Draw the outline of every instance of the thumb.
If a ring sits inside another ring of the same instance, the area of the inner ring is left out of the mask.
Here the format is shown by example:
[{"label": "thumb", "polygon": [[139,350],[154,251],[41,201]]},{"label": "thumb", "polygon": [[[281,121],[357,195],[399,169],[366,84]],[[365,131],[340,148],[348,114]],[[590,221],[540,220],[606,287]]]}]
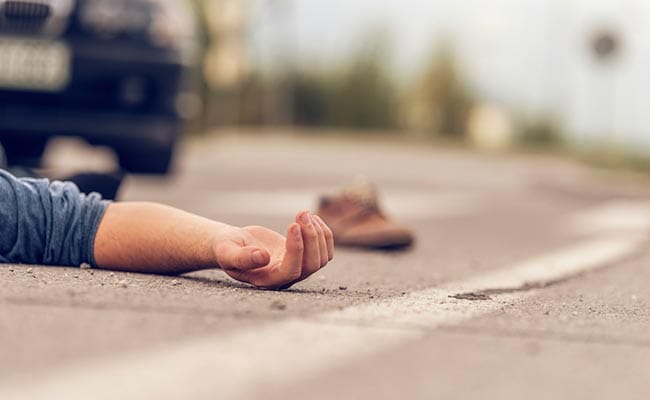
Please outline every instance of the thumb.
[{"label": "thumb", "polygon": [[270,261],[270,254],[265,250],[251,246],[245,246],[243,247],[233,242],[224,242],[217,245],[215,249],[217,261],[220,267],[225,270],[229,269],[246,270],[259,268],[267,265]]}]

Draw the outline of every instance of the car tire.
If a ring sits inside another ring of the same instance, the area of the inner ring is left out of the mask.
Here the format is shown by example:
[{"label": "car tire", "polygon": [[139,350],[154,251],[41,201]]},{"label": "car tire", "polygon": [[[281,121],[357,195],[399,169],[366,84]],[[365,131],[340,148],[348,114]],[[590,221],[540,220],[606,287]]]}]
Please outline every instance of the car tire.
[{"label": "car tire", "polygon": [[170,171],[173,157],[174,146],[166,148],[155,149],[133,146],[132,148],[126,147],[117,148],[116,151],[121,168],[127,172],[139,174],[151,174],[162,175],[166,174]]},{"label": "car tire", "polygon": [[0,143],[4,149],[7,165],[12,166],[39,167],[49,139],[40,137],[23,137],[16,135],[0,135]]}]

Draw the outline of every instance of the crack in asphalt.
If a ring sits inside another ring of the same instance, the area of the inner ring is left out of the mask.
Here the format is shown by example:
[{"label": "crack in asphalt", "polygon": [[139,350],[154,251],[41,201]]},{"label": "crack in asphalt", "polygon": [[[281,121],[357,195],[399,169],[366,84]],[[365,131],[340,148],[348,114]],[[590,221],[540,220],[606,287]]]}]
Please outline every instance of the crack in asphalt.
[{"label": "crack in asphalt", "polygon": [[540,282],[527,282],[522,285],[514,287],[492,288],[475,291],[456,293],[447,297],[460,300],[479,301],[493,300],[493,296],[497,296],[502,294],[506,294],[522,292],[526,292],[534,290],[544,289],[574,279],[585,274],[575,274],[577,275],[568,276],[564,278]]}]

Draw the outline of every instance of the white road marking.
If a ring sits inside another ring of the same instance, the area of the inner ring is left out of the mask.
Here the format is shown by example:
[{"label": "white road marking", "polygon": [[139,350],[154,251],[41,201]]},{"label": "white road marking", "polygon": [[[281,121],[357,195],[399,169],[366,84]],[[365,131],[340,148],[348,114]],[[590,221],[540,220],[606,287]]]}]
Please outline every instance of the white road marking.
[{"label": "white road marking", "polygon": [[645,229],[650,225],[650,202],[626,201],[611,201],[599,207],[590,209],[573,217],[572,220],[572,229],[577,233],[587,234],[597,232],[610,231],[637,231]]},{"label": "white road marking", "polygon": [[[441,325],[453,325],[476,316],[488,313],[500,307],[500,301],[523,297],[527,293],[515,291],[528,285],[542,286],[607,265],[635,252],[645,241],[645,235],[637,234],[616,235],[593,239],[501,269],[454,283],[413,293],[403,297],[394,298],[350,308],[320,316],[317,320],[335,322],[344,322],[386,327],[415,328],[431,329]],[[505,292],[492,296],[496,301],[459,301],[449,298],[450,295],[481,292],[493,290]]]},{"label": "white road marking", "polygon": [[[210,192],[209,196],[214,199],[213,204],[214,208],[225,214],[230,214],[287,217],[292,217],[297,210],[309,208],[316,209],[318,193],[324,193],[322,189],[315,188],[308,190],[243,191],[216,191]],[[445,192],[428,193],[420,191],[414,192],[385,190],[381,196],[381,202],[387,213],[399,219],[412,218],[437,218],[461,216],[478,213],[483,206],[477,197],[469,193]]]},{"label": "white road marking", "polygon": [[11,387],[0,388],[0,399],[103,399],[126,398],[149,399],[227,399],[261,395],[270,388],[284,388],[293,383],[368,355],[387,350],[426,336],[430,330],[443,325],[452,325],[494,312],[512,301],[531,295],[535,291],[517,291],[494,295],[490,300],[474,301],[460,300],[448,297],[455,294],[493,289],[515,289],[531,283],[544,284],[610,265],[634,253],[646,242],[648,224],[634,231],[606,233],[560,250],[492,272],[455,283],[369,304],[363,304],[305,319],[293,319],[267,324],[254,330],[248,329],[186,343],[172,349],[156,349],[60,370],[37,382],[17,382]]}]

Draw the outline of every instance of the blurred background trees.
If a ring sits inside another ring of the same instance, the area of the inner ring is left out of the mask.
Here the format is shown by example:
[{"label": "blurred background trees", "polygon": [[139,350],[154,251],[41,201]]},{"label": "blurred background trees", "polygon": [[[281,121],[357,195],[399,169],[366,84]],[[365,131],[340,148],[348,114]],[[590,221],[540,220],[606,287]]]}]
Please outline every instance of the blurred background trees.
[{"label": "blurred background trees", "polygon": [[370,39],[363,41],[358,50],[354,52],[348,61],[341,65],[330,65],[319,71],[301,70],[288,77],[289,85],[294,105],[294,118],[292,122],[299,125],[341,127],[362,129],[393,129],[398,127],[397,120],[399,106],[398,99],[398,90],[388,66],[391,56],[389,42],[385,34],[372,31]]},{"label": "blurred background trees", "polygon": [[[346,132],[383,131],[392,135],[464,141],[489,149],[505,149],[515,145],[548,148],[598,143],[639,150],[638,143],[644,143],[643,110],[630,98],[642,85],[642,65],[628,66],[624,75],[616,73],[633,46],[627,45],[605,64],[592,54],[594,33],[604,30],[622,44],[624,31],[619,16],[625,16],[641,32],[644,25],[631,20],[637,15],[650,15],[650,9],[641,0],[625,0],[619,5],[613,0],[596,0],[623,11],[619,14],[598,14],[599,7],[587,4],[568,6],[562,1],[475,0],[472,13],[459,4],[444,1],[404,0],[346,2],[342,0],[191,0],[201,21],[199,38],[203,49],[200,78],[204,110],[196,131],[219,126],[289,126],[349,128]],[[416,42],[433,51],[417,58],[407,51]],[[425,35],[413,27],[419,24],[436,26]],[[378,10],[385,11],[384,19],[367,16]],[[589,23],[588,12],[593,12],[593,23]],[[637,46],[637,61],[643,49]]]},{"label": "blurred background trees", "polygon": [[475,101],[466,81],[458,69],[450,42],[444,42],[432,53],[421,75],[416,77],[407,93],[405,102],[402,106],[404,118],[404,128],[435,135],[442,135],[454,138],[461,138],[466,135],[469,114]]},{"label": "blurred background trees", "polygon": [[259,66],[251,65],[246,42],[251,26],[250,2],[230,0],[191,0],[201,23],[199,36],[202,49],[200,90],[204,106],[201,121],[201,127],[228,125],[295,125],[317,127],[338,127],[379,130],[402,129],[420,131],[432,136],[439,134],[461,138],[465,133],[467,116],[473,101],[466,84],[458,71],[451,46],[442,44],[430,58],[428,64],[420,75],[405,83],[399,83],[392,68],[392,41],[388,31],[376,27],[363,34],[354,50],[341,62],[331,62],[320,66],[300,67],[291,60],[283,60],[283,70],[268,72]]}]

